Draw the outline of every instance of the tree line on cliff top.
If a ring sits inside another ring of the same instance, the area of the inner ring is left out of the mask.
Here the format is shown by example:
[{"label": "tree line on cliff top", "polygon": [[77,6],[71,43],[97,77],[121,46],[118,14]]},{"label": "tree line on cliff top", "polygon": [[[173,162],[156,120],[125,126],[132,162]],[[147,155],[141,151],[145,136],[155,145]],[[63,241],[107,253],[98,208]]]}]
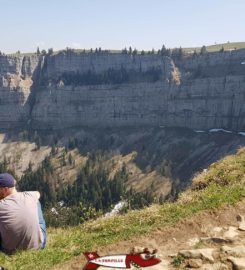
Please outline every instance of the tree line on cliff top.
[{"label": "tree line on cliff top", "polygon": [[[190,51],[191,48],[187,49],[182,49],[182,47],[169,49],[171,48],[166,48],[164,44],[163,44],[161,48],[162,49],[155,50],[153,47],[152,50],[139,50],[135,48],[133,49],[130,45],[128,48],[126,47],[121,50],[102,50],[102,48],[101,47],[93,49],[94,48],[88,49],[75,49],[68,47],[66,47],[66,49],[56,52],[55,53],[53,48],[49,48],[48,50],[37,48],[36,51],[36,55],[41,56],[50,56],[54,54],[61,54],[82,53],[86,54],[91,53],[97,54],[108,53],[119,53],[136,56],[137,55],[156,55],[167,56],[171,57],[175,59],[179,59],[181,58],[189,51],[188,54],[194,56],[194,57],[198,55],[199,52],[201,56],[203,54],[204,54],[208,52],[207,48],[204,44],[201,48],[195,48],[194,47],[192,51]],[[216,51],[222,52],[226,51],[225,50],[223,45],[221,48]],[[21,55],[21,53],[19,49],[15,54],[11,54],[14,55]],[[5,52],[0,51],[0,56],[6,56]]]}]

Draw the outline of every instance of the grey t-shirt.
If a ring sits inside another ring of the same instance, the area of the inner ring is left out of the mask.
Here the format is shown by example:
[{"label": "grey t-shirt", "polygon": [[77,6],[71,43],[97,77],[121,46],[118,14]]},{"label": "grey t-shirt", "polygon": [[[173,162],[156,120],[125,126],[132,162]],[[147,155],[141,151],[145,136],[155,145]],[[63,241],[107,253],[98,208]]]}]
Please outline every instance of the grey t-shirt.
[{"label": "grey t-shirt", "polygon": [[39,197],[39,192],[33,192],[18,192],[9,196],[4,199],[0,200],[0,225],[1,249],[5,252],[9,254],[14,252],[19,249],[39,249],[43,240],[43,236],[39,224],[37,204]]}]

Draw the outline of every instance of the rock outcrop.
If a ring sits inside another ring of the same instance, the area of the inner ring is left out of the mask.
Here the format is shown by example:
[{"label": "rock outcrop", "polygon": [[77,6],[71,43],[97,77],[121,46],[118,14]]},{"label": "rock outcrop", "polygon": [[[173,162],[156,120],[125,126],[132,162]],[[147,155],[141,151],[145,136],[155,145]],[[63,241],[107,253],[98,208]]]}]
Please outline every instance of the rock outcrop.
[{"label": "rock outcrop", "polygon": [[[236,269],[240,270],[245,269],[245,261],[244,257],[245,255],[244,236],[239,229],[239,222],[238,227],[220,228],[218,233],[217,228],[213,228],[213,233],[215,229],[216,236],[224,240],[218,243],[215,238],[200,238],[200,242],[203,245],[209,245],[209,248],[197,248],[186,250],[180,250],[175,257],[175,263],[179,262],[178,268],[180,264],[189,268],[196,269],[207,269],[205,270],[212,269]],[[236,230],[236,234],[230,235],[230,240],[232,240],[229,245],[222,245],[222,242],[226,241],[227,237],[227,232]],[[172,262],[167,269],[175,269]],[[244,220],[244,216],[238,216]],[[239,235],[239,237],[236,236]]]},{"label": "rock outcrop", "polygon": [[26,123],[30,116],[30,104],[31,103],[27,102],[30,96],[34,78],[40,59],[35,56],[26,57],[22,56],[0,56],[0,126],[5,129],[9,129],[13,128],[17,126],[21,126]]},{"label": "rock outcrop", "polygon": [[[241,64],[245,57],[245,50],[236,50],[238,51],[210,53],[196,56],[187,54],[180,59],[172,59],[166,56],[156,55],[134,55],[114,53],[75,53],[71,51],[61,52],[55,55],[39,56],[0,56],[0,124],[2,128],[11,128],[25,124],[29,124],[36,129],[61,129],[69,127],[86,126],[90,127],[113,126],[178,126],[205,130],[213,128],[222,128],[237,131],[245,131],[245,65]],[[107,82],[105,83],[100,79],[111,71],[124,72],[126,77],[136,73],[134,80],[123,80],[119,83]],[[97,84],[89,82],[72,82],[64,80],[64,76],[73,75],[77,79],[85,75],[101,76]],[[157,73],[156,79],[153,72]]]}]

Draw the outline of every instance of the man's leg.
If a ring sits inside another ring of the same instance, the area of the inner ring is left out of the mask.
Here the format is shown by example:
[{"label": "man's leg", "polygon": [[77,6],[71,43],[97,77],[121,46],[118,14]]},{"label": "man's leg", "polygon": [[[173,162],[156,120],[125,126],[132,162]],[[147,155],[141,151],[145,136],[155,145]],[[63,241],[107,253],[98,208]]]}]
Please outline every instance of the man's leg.
[{"label": "man's leg", "polygon": [[38,213],[39,223],[41,230],[43,234],[43,238],[44,240],[42,244],[42,248],[44,248],[46,244],[47,235],[46,230],[46,225],[45,220],[44,220],[42,211],[40,202],[38,200]]}]

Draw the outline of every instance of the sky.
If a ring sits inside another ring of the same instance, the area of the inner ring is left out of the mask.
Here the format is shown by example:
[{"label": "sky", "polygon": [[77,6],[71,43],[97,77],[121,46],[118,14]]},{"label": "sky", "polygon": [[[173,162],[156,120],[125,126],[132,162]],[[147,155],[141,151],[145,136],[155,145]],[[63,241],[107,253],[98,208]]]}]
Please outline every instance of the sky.
[{"label": "sky", "polygon": [[39,45],[40,50],[51,48],[55,50],[63,49],[67,47],[86,49],[94,48],[111,49],[122,49],[130,46],[139,50],[148,50],[161,48],[163,44],[169,48],[180,47],[193,47],[218,43],[245,41],[245,0],[127,0],[44,0],[40,1],[32,0],[0,0],[0,51],[7,53],[13,53],[19,50],[23,52],[35,52]]}]

